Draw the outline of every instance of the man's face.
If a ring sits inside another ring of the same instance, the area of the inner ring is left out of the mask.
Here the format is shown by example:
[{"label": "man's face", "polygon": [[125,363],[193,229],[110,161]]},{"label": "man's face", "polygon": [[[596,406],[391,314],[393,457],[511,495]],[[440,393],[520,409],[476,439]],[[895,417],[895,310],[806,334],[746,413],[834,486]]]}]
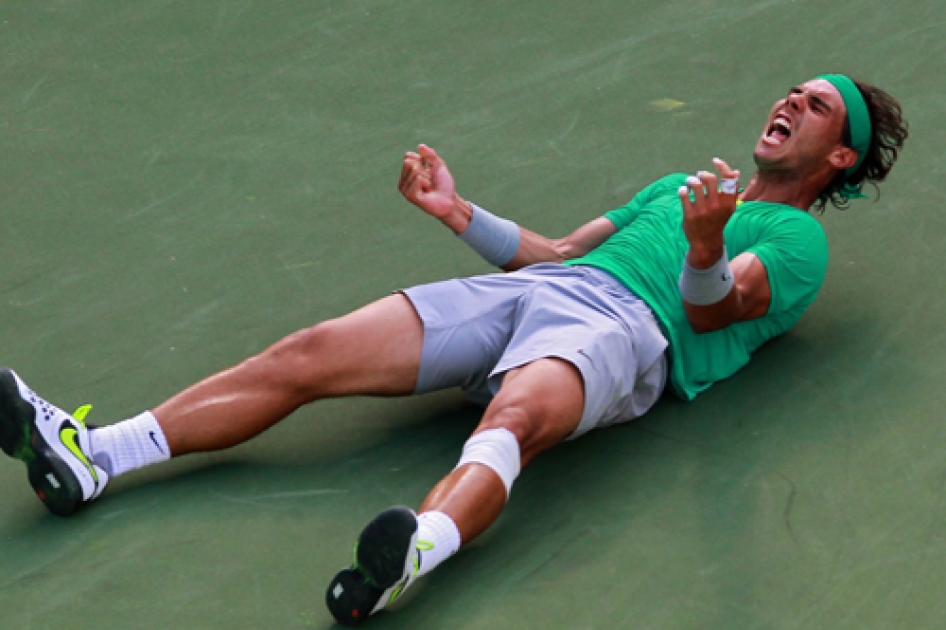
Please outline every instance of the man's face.
[{"label": "man's face", "polygon": [[833,85],[824,79],[814,79],[791,89],[788,95],[774,104],[765,128],[755,148],[754,159],[761,171],[794,171],[801,175],[831,167],[827,160],[834,150],[842,146],[842,132],[846,114],[846,109],[841,95]]}]

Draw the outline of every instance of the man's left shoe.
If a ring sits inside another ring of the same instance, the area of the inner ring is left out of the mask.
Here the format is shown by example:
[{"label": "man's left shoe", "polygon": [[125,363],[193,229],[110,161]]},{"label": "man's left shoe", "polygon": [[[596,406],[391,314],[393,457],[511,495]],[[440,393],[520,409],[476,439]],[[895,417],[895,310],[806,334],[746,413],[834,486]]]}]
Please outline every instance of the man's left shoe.
[{"label": "man's left shoe", "polygon": [[8,455],[26,463],[29,482],[40,499],[52,513],[67,517],[83,504],[96,498],[104,491],[109,479],[108,474],[91,460],[89,432],[81,417],[71,416],[37,396],[11,369],[0,369],[0,447]]},{"label": "man's left shoe", "polygon": [[331,613],[340,624],[347,626],[355,626],[397,599],[418,575],[420,553],[417,540],[418,526],[417,517],[413,511],[403,506],[396,506],[383,511],[370,522],[360,534],[355,549],[355,562],[350,568],[340,571],[330,583],[326,593],[326,603]]}]

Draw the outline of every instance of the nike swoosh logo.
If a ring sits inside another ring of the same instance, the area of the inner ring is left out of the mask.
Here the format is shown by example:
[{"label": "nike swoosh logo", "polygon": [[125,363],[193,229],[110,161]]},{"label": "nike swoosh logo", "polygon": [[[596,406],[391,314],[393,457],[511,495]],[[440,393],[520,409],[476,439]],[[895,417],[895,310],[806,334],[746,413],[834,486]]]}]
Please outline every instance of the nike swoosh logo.
[{"label": "nike swoosh logo", "polygon": [[400,595],[403,591],[407,584],[410,578],[409,576],[405,576],[401,583],[391,595],[388,601],[389,604],[394,602]]},{"label": "nike swoosh logo", "polygon": [[59,437],[62,444],[88,469],[96,484],[100,481],[94,468],[86,456],[79,447],[78,440],[78,431],[68,423],[64,423],[59,432]]},{"label": "nike swoosh logo", "polygon": [[[420,565],[420,554],[419,552],[415,554],[413,565],[413,572],[410,574],[405,576],[399,585],[391,595],[388,601],[388,604],[393,603],[402,593],[410,581],[412,576],[416,576],[419,571]],[[430,549],[432,549],[434,545],[430,545]]]},{"label": "nike swoosh logo", "polygon": [[153,431],[149,431],[149,435],[155,445],[159,451],[163,454],[165,454],[165,453],[156,439],[155,434]]}]

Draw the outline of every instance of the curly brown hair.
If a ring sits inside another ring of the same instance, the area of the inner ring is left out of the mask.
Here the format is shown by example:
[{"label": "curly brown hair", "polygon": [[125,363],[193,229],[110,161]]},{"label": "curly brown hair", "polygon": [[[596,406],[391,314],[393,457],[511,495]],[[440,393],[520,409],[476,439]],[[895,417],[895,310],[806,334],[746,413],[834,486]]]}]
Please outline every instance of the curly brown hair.
[{"label": "curly brown hair", "polygon": [[[814,205],[815,210],[823,212],[829,202],[837,208],[843,210],[848,208],[850,200],[843,190],[847,183],[861,190],[865,183],[870,183],[878,192],[877,183],[883,181],[893,166],[908,134],[908,125],[902,114],[902,107],[890,94],[875,86],[852,79],[864,98],[871,119],[872,135],[867,155],[859,167],[848,177],[842,170],[819,195]],[[849,122],[845,120],[842,135],[842,141],[846,147],[851,147],[851,135]]]}]

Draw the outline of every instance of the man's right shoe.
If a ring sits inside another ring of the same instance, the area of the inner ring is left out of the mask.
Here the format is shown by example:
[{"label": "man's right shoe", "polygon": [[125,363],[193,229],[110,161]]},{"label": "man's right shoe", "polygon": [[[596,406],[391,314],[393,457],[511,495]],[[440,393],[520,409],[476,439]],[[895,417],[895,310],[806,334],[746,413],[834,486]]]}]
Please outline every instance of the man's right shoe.
[{"label": "man's right shoe", "polygon": [[326,604],[332,614],[339,623],[346,626],[355,626],[397,599],[416,578],[419,572],[420,548],[417,538],[418,532],[418,522],[415,513],[407,507],[395,506],[382,512],[369,523],[360,534],[355,549],[355,562],[350,568],[340,571],[330,583],[326,593]]},{"label": "man's right shoe", "polygon": [[37,396],[11,369],[0,369],[0,447],[8,455],[24,462],[27,468],[29,482],[37,495],[50,511],[59,516],[69,516],[83,504],[96,498],[104,491],[109,479],[107,473],[92,461],[88,430],[83,421],[66,413]]}]

